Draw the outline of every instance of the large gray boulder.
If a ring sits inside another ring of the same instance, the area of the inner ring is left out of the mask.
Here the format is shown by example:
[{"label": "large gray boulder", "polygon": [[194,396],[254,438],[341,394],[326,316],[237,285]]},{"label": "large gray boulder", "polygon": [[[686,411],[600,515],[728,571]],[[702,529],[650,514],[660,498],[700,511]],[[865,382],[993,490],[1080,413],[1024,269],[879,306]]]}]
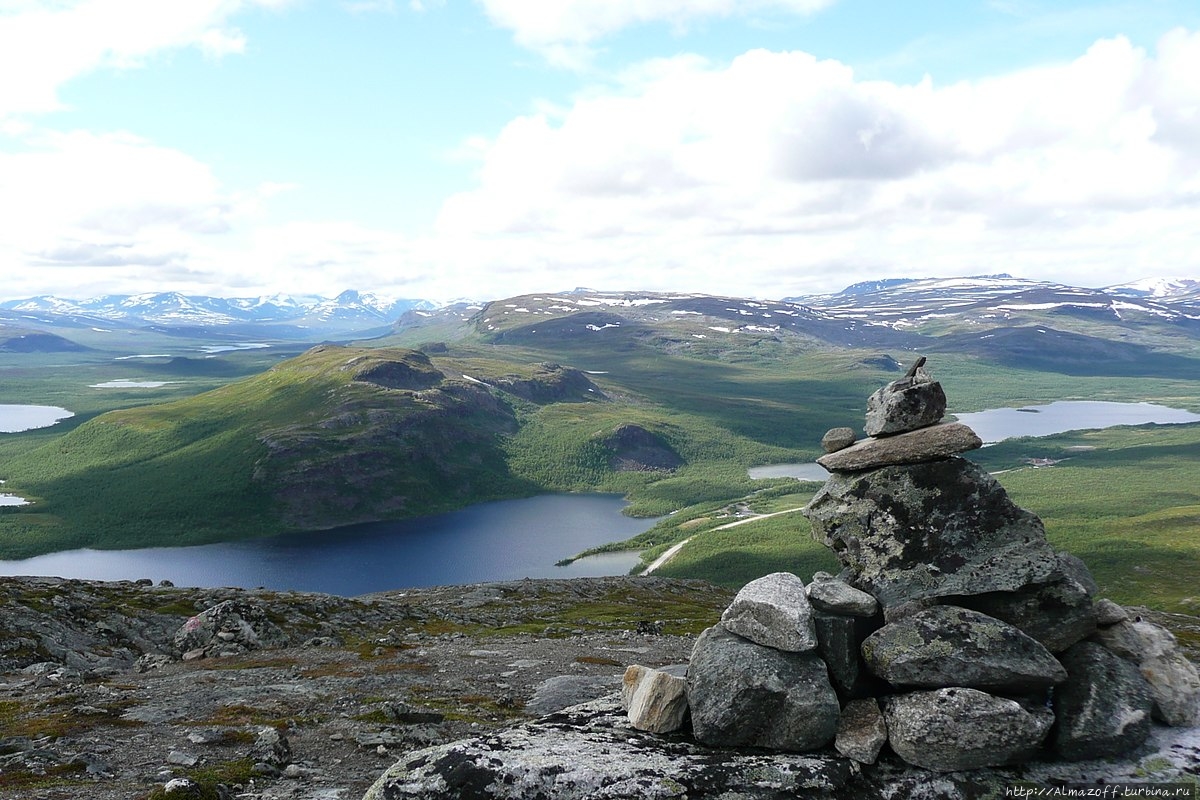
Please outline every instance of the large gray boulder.
[{"label": "large gray boulder", "polygon": [[1149,734],[1153,701],[1149,686],[1134,665],[1094,642],[1080,642],[1062,654],[1061,660],[1068,673],[1068,680],[1055,690],[1053,701],[1057,722],[1053,736],[1054,749],[1061,759],[1083,760],[1123,755],[1140,746]]},{"label": "large gray boulder", "polygon": [[890,744],[895,752],[908,763],[934,771],[957,771],[1015,763],[1029,759],[1038,749],[1053,725],[1054,716],[1047,708],[1023,705],[1015,700],[999,697],[971,688],[952,687],[894,696],[885,701],[885,716]]},{"label": "large gray boulder", "polygon": [[913,431],[882,437],[865,439],[845,448],[818,458],[817,463],[831,472],[859,471],[894,465],[914,464],[960,454],[981,447],[983,441],[965,424],[955,423],[941,423]]},{"label": "large gray boulder", "polygon": [[812,523],[812,537],[832,548],[845,569],[849,583],[874,595],[886,609],[920,598],[968,595],[1017,590],[1031,584],[1047,583],[1060,575],[1057,557],[1047,542],[1041,520],[1015,505],[997,482],[979,467],[960,458],[950,458],[913,465],[886,467],[864,473],[834,473],[803,511]]},{"label": "large gray boulder", "polygon": [[863,661],[874,674],[894,685],[908,687],[932,687],[961,686],[1002,693],[1022,693],[1043,690],[1066,679],[1066,671],[1042,645],[1013,626],[981,613],[953,606],[934,606],[887,625],[870,635],[862,644]]},{"label": "large gray boulder", "polygon": [[737,636],[718,625],[705,630],[695,643],[688,670],[688,698],[695,738],[703,743],[716,746],[752,746],[795,752],[818,749],[829,743],[836,735],[839,713],[838,699],[829,681],[825,664],[816,654],[785,652],[760,645]]},{"label": "large gray boulder", "polygon": [[1035,639],[1053,653],[1058,653],[1093,634],[1097,627],[1097,612],[1093,599],[1096,589],[1088,570],[1078,558],[1059,552],[1058,559],[1060,576],[1049,583],[1025,587],[1012,592],[997,592],[947,599],[953,603],[976,610],[1009,623]]},{"label": "large gray boulder", "polygon": [[947,398],[940,384],[921,367],[922,359],[904,378],[894,381],[879,389],[868,398],[865,431],[869,437],[910,431],[935,424],[945,415]]},{"label": "large gray boulder", "polygon": [[728,631],[765,646],[792,652],[804,652],[816,648],[817,641],[812,619],[812,612],[802,579],[791,573],[776,572],[751,581],[742,588],[722,615],[721,622]]}]

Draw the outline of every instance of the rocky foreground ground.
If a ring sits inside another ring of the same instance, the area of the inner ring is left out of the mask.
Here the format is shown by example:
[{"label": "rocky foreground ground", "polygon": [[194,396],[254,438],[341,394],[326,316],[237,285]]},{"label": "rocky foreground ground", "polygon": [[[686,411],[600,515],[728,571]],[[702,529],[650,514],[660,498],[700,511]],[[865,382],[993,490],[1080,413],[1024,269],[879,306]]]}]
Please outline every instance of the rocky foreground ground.
[{"label": "rocky foreground ground", "polygon": [[[73,581],[45,578],[0,578],[0,798],[7,800],[123,800],[180,796],[163,788],[186,777],[211,797],[311,800],[358,800],[377,777],[407,751],[509,726],[616,690],[627,664],[658,666],[686,662],[697,633],[717,620],[732,594],[709,584],[647,577],[528,581],[385,593],[350,599],[324,595]],[[192,642],[177,636],[190,617],[228,600],[260,608],[277,639],[221,631],[207,646],[180,652]]]}]

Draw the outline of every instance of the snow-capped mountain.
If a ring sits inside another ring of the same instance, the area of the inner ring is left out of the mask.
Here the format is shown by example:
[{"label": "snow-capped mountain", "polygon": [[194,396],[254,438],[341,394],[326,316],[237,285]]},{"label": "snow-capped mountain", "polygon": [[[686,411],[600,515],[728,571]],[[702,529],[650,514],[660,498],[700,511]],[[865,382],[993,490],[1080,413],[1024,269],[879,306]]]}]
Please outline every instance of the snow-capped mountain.
[{"label": "snow-capped mountain", "polygon": [[1200,298],[1187,294],[1200,288],[1200,281],[1146,281],[1126,286],[1099,289],[1075,287],[1048,282],[1028,280],[1001,274],[974,277],[888,280],[854,285],[836,294],[788,299],[841,318],[868,321],[901,329],[917,328],[938,320],[971,320],[992,324],[1032,315],[1066,315],[1131,323],[1150,318],[1169,321],[1200,321]]},{"label": "snow-capped mountain", "polygon": [[349,290],[333,298],[277,294],[272,296],[229,298],[189,295],[173,292],[109,295],[79,300],[46,295],[0,302],[0,312],[5,318],[16,321],[72,324],[68,321],[102,320],[136,325],[217,327],[256,324],[290,325],[303,330],[335,329],[339,331],[387,326],[412,308],[433,308],[432,304],[422,300],[389,298],[376,294]]}]

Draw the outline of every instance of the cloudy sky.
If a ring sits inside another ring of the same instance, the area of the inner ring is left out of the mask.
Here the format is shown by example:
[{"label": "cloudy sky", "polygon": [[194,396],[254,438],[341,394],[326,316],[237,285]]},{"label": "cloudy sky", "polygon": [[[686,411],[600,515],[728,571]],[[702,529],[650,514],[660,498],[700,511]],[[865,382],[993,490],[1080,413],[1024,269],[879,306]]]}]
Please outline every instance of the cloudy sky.
[{"label": "cloudy sky", "polygon": [[927,0],[352,0],[0,0],[0,298],[48,293],[71,297],[167,290],[220,295],[327,294],[354,287],[399,297],[480,299],[575,288],[670,290],[771,298],[835,290],[862,279],[996,273],[1098,287],[1153,276],[1200,276],[1200,5],[1193,0]]}]

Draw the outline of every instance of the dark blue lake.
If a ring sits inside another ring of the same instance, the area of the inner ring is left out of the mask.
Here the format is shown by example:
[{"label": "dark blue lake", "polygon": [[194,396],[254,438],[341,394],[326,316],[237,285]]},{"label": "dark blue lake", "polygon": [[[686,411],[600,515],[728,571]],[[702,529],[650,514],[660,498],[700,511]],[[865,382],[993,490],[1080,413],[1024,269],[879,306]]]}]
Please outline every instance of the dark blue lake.
[{"label": "dark blue lake", "polygon": [[346,596],[403,588],[542,577],[574,577],[625,574],[639,562],[637,553],[607,554],[578,561],[567,567],[555,567],[555,563],[594,546],[629,538],[651,527],[656,520],[631,518],[620,513],[625,504],[621,496],[598,494],[561,494],[486,503],[455,512],[395,522],[371,523],[327,531],[181,548],[65,551],[17,561],[0,561],[0,574],[54,576],[100,580],[167,579],[180,586],[234,586],[322,592]]}]

